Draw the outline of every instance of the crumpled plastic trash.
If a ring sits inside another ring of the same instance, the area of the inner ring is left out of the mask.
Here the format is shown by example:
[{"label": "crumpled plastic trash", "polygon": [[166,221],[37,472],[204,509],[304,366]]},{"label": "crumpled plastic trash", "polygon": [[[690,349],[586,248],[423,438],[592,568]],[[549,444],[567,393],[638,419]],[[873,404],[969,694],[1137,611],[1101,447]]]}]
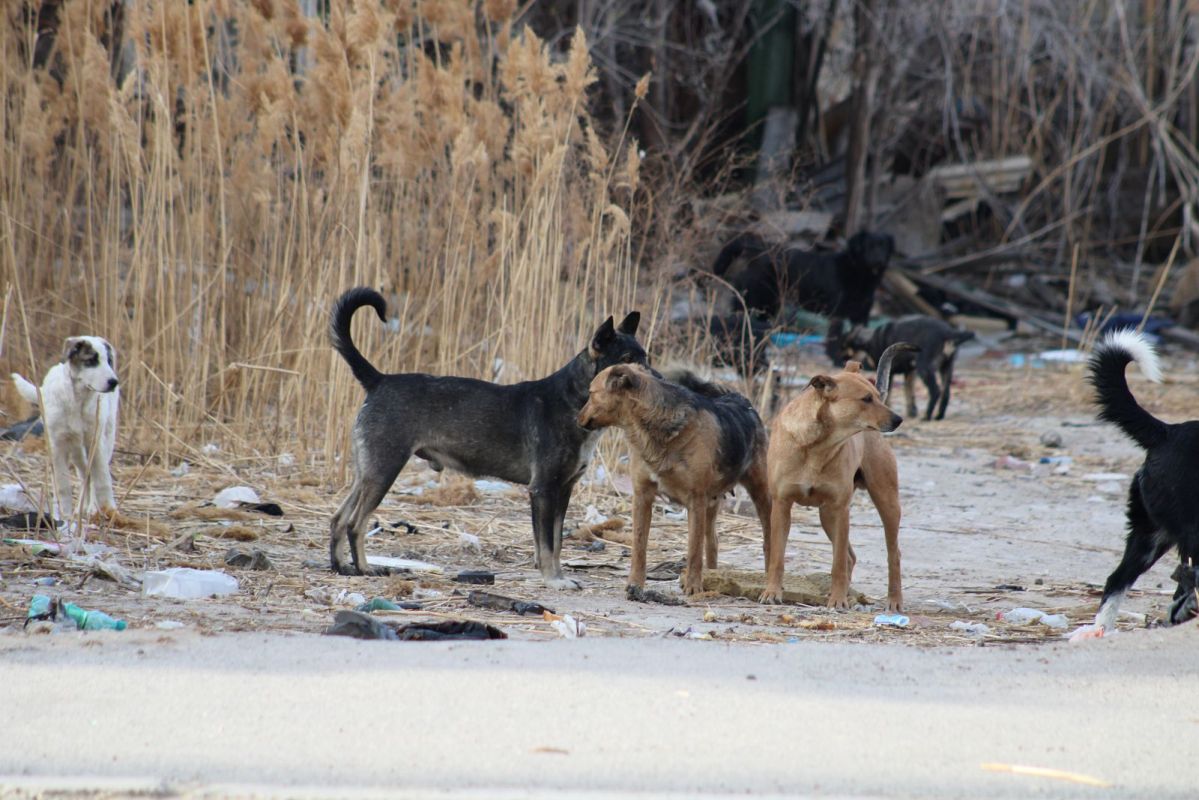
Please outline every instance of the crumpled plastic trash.
[{"label": "crumpled plastic trash", "polygon": [[1069,622],[1065,615],[1059,614],[1050,615],[1038,609],[1023,607],[1018,607],[1005,612],[1000,612],[996,614],[997,619],[1011,624],[1024,625],[1035,623],[1039,623],[1055,629],[1063,629],[1069,626]]},{"label": "crumpled plastic trash", "polygon": [[988,635],[992,631],[985,623],[977,622],[969,622],[957,620],[949,625],[950,629],[971,635],[978,636]]},{"label": "crumpled plastic trash", "polygon": [[147,596],[159,596],[186,599],[204,598],[232,594],[238,591],[239,585],[237,579],[223,572],[212,570],[198,570],[190,568],[174,567],[163,570],[144,573],[142,577],[142,595]]},{"label": "crumpled plastic trash", "polygon": [[243,504],[257,504],[262,501],[256,491],[246,486],[233,486],[220,490],[212,500],[213,504],[220,508],[236,508]]},{"label": "crumpled plastic trash", "polygon": [[904,628],[909,626],[910,620],[908,616],[901,614],[877,614],[873,621],[873,625],[879,627],[899,627]]},{"label": "crumpled plastic trash", "polygon": [[565,638],[571,639],[583,637],[586,632],[586,625],[568,614],[558,615],[544,610],[543,616],[559,634]]}]

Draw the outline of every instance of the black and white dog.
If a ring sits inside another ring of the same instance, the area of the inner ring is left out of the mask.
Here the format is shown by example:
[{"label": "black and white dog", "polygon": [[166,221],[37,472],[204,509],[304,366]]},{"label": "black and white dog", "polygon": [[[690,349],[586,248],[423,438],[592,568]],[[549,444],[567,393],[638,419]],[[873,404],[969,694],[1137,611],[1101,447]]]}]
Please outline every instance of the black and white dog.
[{"label": "black and white dog", "polygon": [[70,472],[75,471],[80,477],[86,497],[85,509],[88,514],[101,510],[112,512],[116,507],[109,466],[115,447],[119,398],[115,351],[111,344],[101,337],[81,336],[66,339],[62,361],[48,370],[41,385],[40,398],[37,387],[15,372],[11,376],[20,395],[33,406],[40,406],[52,456],[52,471],[54,487],[53,514],[56,519],[64,519],[73,507]]},{"label": "black and white dog", "polygon": [[[355,288],[340,296],[331,314],[331,341],[367,394],[352,431],[354,478],[350,493],[331,519],[330,566],[343,574],[372,574],[366,558],[364,526],[412,455],[418,455],[438,471],[446,467],[472,475],[493,477],[529,486],[537,566],[547,587],[579,588],[578,583],[563,576],[560,563],[562,525],[573,487],[587,466],[600,433],[582,429],[575,418],[588,400],[589,386],[596,375],[608,366],[624,363],[646,364],[646,353],[635,337],[641,315],[632,311],[617,327],[610,316],[596,331],[587,347],[556,373],[539,380],[507,385],[460,377],[441,377],[418,373],[383,374],[365,359],[351,340],[350,321],[356,309],[368,305],[385,321],[386,303],[380,294],[369,288]],[[343,560],[347,543],[353,566]]]},{"label": "black and white dog", "polygon": [[1199,481],[1199,420],[1170,424],[1154,417],[1138,403],[1129,390],[1124,371],[1128,363],[1135,360],[1146,377],[1155,382],[1161,381],[1161,370],[1156,353],[1144,336],[1129,329],[1111,333],[1095,348],[1090,361],[1090,381],[1096,390],[1101,420],[1112,422],[1146,451],[1146,458],[1131,481],[1127,509],[1128,530],[1123,558],[1106,581],[1095,625],[1100,632],[1114,630],[1119,606],[1127,590],[1170,549],[1177,548],[1181,563],[1175,574],[1178,584],[1167,618],[1168,625],[1183,622],[1199,613],[1195,591],[1195,570],[1199,565],[1199,495],[1191,490]]},{"label": "black and white dog", "polygon": [[857,324],[846,334],[842,334],[843,320],[831,320],[826,341],[828,354],[834,364],[841,364],[848,359],[859,360],[872,369],[889,346],[901,342],[907,342],[916,346],[919,351],[899,353],[894,359],[893,372],[903,374],[908,417],[915,418],[918,414],[915,396],[915,376],[919,376],[930,394],[924,420],[932,420],[935,407],[937,420],[943,420],[950,397],[954,365],[959,346],[976,335],[971,331],[958,329],[939,319],[924,315],[908,315],[872,329]]},{"label": "black and white dog", "polygon": [[741,234],[725,244],[714,263],[711,272],[722,277],[736,259],[745,258],[749,261],[729,282],[740,293],[748,309],[774,319],[788,302],[814,312],[847,319],[856,324],[867,323],[874,297],[894,249],[894,239],[889,235],[862,231],[851,236],[843,252],[827,253],[770,245],[754,234]]}]

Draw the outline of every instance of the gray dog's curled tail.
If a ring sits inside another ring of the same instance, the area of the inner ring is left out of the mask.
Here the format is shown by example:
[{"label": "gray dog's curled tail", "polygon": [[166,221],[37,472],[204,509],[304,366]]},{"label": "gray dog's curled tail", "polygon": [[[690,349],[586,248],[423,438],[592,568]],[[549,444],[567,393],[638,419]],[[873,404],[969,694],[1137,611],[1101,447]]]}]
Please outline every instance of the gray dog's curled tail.
[{"label": "gray dog's curled tail", "polygon": [[374,308],[380,320],[386,322],[386,300],[376,291],[367,287],[357,287],[346,292],[338,298],[333,307],[330,322],[330,336],[332,345],[348,364],[355,378],[369,393],[384,377],[358,350],[351,337],[350,324],[353,315],[358,308],[369,305]]}]

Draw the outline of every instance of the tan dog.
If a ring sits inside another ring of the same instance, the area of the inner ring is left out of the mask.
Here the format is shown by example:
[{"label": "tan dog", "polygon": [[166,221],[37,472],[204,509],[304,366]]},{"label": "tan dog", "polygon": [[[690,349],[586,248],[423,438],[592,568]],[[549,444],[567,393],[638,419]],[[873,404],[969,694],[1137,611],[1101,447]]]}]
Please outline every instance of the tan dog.
[{"label": "tan dog", "polygon": [[892,345],[881,356],[877,375],[884,394],[860,372],[860,363],[850,360],[843,371],[833,376],[819,375],[779,413],[773,424],[767,459],[772,509],[770,533],[765,544],[766,585],[759,602],[781,603],[785,553],[793,503],[819,508],[821,524],[832,544],[833,558],[829,607],[847,608],[850,580],[856,558],[849,540],[849,506],[856,487],[865,487],[882,519],[888,554],[888,611],[898,611],[902,604],[898,534],[900,519],[897,466],[894,454],[880,433],[895,430],[903,420],[887,407],[892,361],[897,352],[915,348],[907,343]]},{"label": "tan dog", "polygon": [[601,371],[591,383],[589,400],[579,414],[579,424],[588,429],[617,426],[624,430],[630,446],[630,463],[634,492],[633,515],[633,548],[628,585],[629,597],[640,600],[645,578],[648,535],[653,500],[659,492],[687,507],[688,519],[687,565],[682,586],[688,595],[701,592],[704,551],[710,569],[717,564],[717,540],[714,525],[722,496],[740,482],[754,502],[765,536],[769,533],[770,509],[766,473],[767,434],[758,415],[746,398],[729,390],[702,381],[687,372],[677,376],[678,384],[655,376],[641,366],[617,365]]}]

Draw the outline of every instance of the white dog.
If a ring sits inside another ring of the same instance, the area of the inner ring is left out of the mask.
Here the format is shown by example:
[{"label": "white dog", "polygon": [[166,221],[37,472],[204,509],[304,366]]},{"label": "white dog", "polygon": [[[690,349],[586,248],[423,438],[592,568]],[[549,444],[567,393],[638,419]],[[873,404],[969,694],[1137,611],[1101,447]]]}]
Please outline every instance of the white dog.
[{"label": "white dog", "polygon": [[41,404],[35,386],[17,373],[11,374],[18,391],[30,404],[42,406],[44,425],[52,453],[55,496],[53,513],[56,519],[62,519],[74,508],[70,474],[72,467],[78,473],[88,494],[87,512],[116,510],[109,465],[115,444],[119,398],[118,381],[115,370],[115,351],[104,338],[89,336],[67,338],[63,359],[46,373],[41,389]]}]

